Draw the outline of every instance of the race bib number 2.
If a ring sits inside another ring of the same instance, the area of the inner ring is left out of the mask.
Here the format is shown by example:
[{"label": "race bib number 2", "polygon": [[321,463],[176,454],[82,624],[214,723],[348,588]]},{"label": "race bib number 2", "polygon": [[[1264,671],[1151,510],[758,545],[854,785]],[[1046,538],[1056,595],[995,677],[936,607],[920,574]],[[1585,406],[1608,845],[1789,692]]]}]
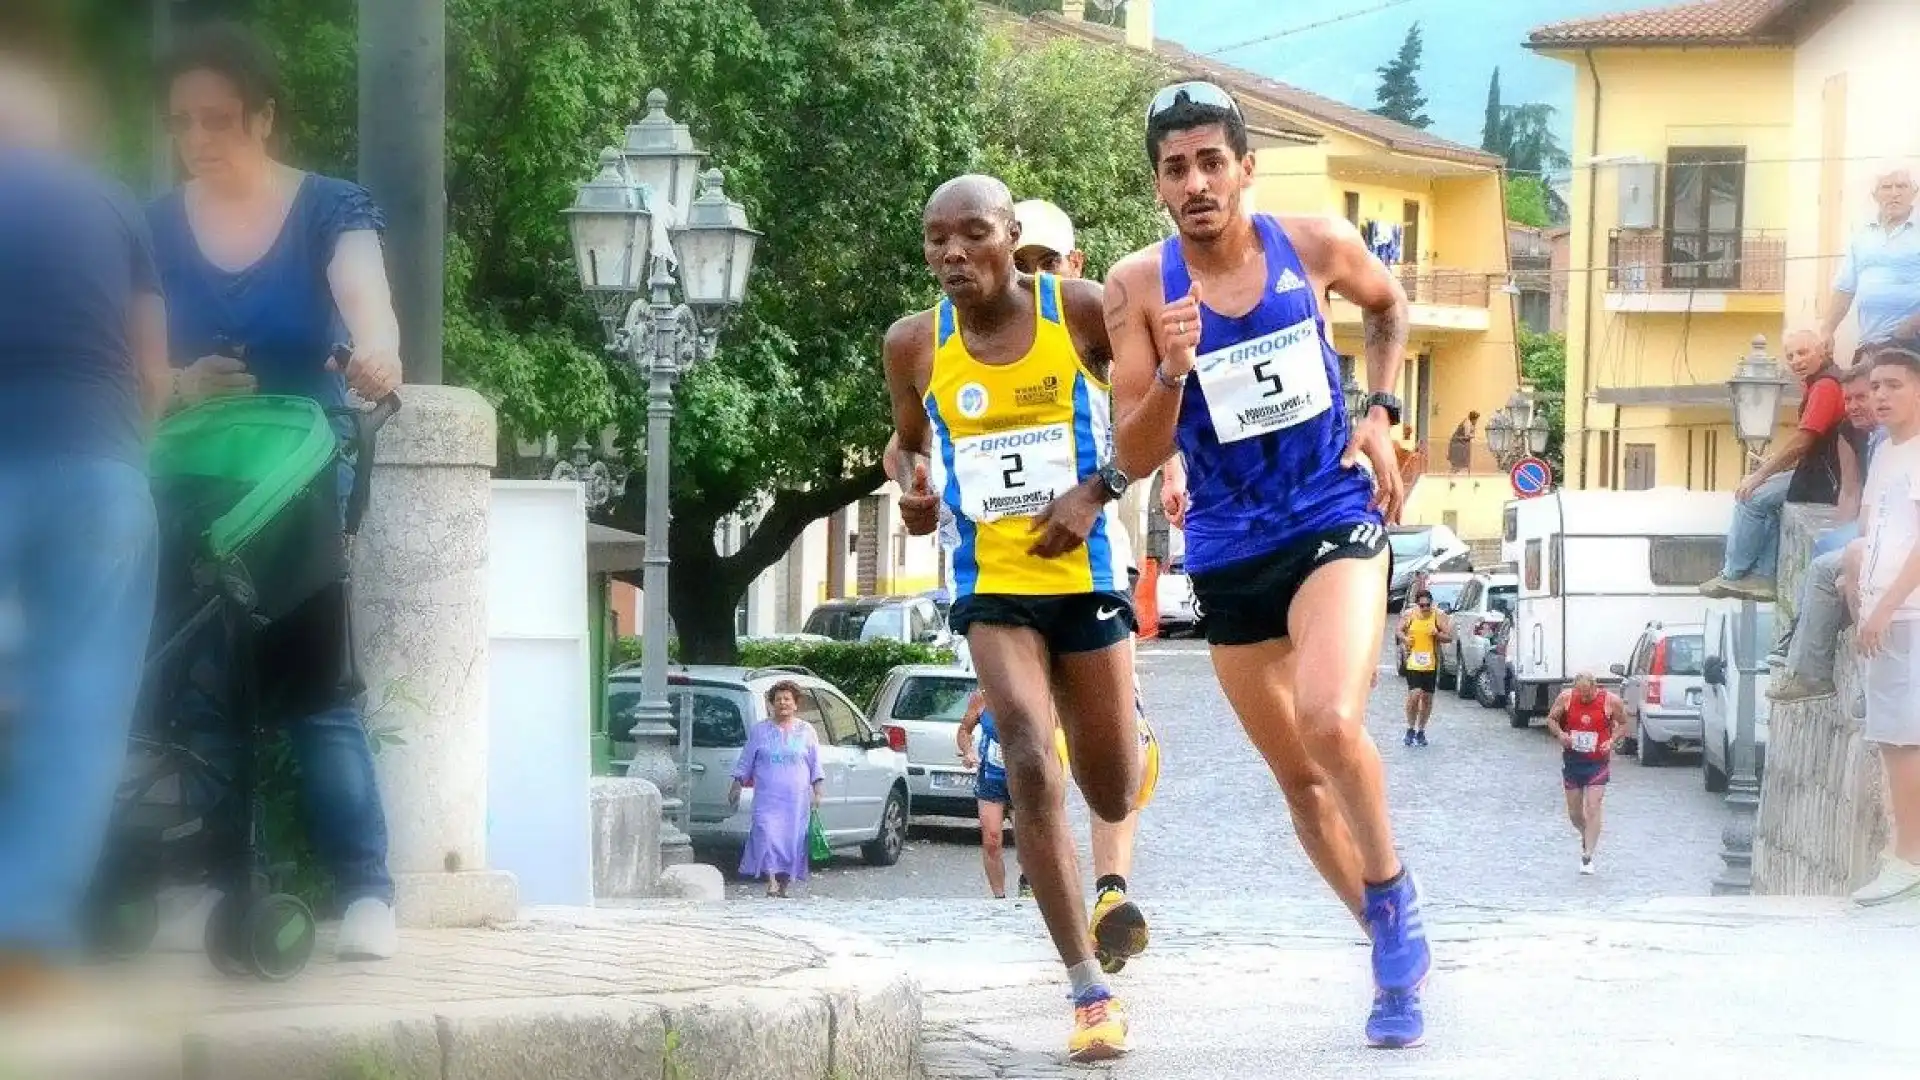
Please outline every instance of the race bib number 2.
[{"label": "race bib number 2", "polygon": [[1265,336],[1198,356],[1195,367],[1218,441],[1224,444],[1273,433],[1314,419],[1330,409],[1332,397],[1318,324],[1311,318]]},{"label": "race bib number 2", "polygon": [[954,471],[960,491],[962,514],[973,522],[986,522],[1003,518],[1038,515],[1053,499],[1079,483],[1072,435],[1065,423],[998,432],[954,440]]}]

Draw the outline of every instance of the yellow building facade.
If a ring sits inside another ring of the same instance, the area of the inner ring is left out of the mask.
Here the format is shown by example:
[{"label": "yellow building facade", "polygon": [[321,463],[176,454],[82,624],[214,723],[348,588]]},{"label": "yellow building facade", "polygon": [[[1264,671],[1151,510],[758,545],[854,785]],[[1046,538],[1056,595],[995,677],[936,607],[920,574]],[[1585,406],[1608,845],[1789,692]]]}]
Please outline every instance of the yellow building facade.
[{"label": "yellow building facade", "polygon": [[[1497,539],[1510,486],[1484,443],[1484,422],[1509,400],[1518,384],[1517,319],[1509,265],[1501,160],[1493,155],[1204,57],[1164,40],[1152,42],[1154,55],[1181,76],[1213,81],[1232,91],[1246,114],[1257,161],[1256,208],[1272,213],[1317,213],[1345,217],[1367,236],[1397,228],[1400,248],[1390,267],[1407,291],[1413,326],[1398,391],[1406,407],[1403,445],[1428,463],[1415,481],[1403,519],[1410,523],[1447,524],[1468,539]],[[1335,346],[1360,381],[1365,381],[1361,312],[1337,298],[1326,313]],[[1028,34],[1063,34],[1118,47],[1126,44],[1124,32],[1060,16],[1039,15],[1025,21]],[[1467,470],[1451,476],[1446,463],[1448,438],[1471,411],[1482,415]],[[1127,17],[1151,19],[1152,3],[1132,0]]]},{"label": "yellow building facade", "polygon": [[[1872,176],[1896,163],[1914,128],[1906,104],[1920,88],[1914,66],[1893,42],[1920,40],[1920,8],[1905,0],[1788,0],[1766,5],[1741,0],[1694,2],[1544,26],[1531,33],[1528,47],[1573,66],[1575,89],[1567,326],[1567,486],[1632,490],[1660,486],[1729,491],[1745,472],[1744,452],[1734,435],[1726,381],[1759,336],[1776,359],[1788,329],[1816,326],[1838,258],[1853,230],[1870,220]],[[1835,351],[1846,363],[1854,337],[1843,328]],[[1783,403],[1782,424],[1792,423],[1798,388]],[[1849,79],[1873,93],[1847,95]]]}]

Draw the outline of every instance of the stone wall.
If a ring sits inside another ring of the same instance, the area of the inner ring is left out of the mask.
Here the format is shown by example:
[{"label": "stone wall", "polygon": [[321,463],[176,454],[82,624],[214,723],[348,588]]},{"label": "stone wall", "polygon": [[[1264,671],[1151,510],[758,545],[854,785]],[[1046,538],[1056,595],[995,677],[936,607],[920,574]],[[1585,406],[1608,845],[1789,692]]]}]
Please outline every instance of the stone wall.
[{"label": "stone wall", "polygon": [[[1878,753],[1862,740],[1852,709],[1861,675],[1851,629],[1844,633],[1836,666],[1837,695],[1789,704],[1774,704],[1769,716],[1767,761],[1754,847],[1754,891],[1761,894],[1841,895],[1871,879],[1889,836]],[[1783,522],[1778,580],[1782,620],[1791,610],[1818,534],[1831,524],[1831,508],[1788,506]]]}]

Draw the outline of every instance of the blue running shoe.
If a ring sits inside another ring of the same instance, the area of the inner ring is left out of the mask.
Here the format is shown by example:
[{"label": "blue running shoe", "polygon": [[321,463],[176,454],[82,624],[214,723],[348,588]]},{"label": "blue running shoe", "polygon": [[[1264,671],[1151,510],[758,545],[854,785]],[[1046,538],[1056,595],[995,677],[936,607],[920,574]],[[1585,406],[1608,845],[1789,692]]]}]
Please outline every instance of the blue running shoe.
[{"label": "blue running shoe", "polygon": [[1395,1049],[1419,1046],[1424,1038],[1424,1015],[1418,991],[1400,993],[1383,991],[1377,991],[1366,1029],[1368,1044],[1373,1047]]},{"label": "blue running shoe", "polygon": [[1406,732],[1404,737],[1403,744],[1408,747],[1414,746],[1416,742],[1416,732],[1410,727]]},{"label": "blue running shoe", "polygon": [[1418,991],[1427,977],[1431,964],[1431,954],[1424,927],[1417,887],[1411,874],[1403,869],[1396,882],[1383,886],[1367,886],[1365,898],[1365,918],[1372,940],[1372,967],[1377,989],[1392,994],[1410,994]]}]

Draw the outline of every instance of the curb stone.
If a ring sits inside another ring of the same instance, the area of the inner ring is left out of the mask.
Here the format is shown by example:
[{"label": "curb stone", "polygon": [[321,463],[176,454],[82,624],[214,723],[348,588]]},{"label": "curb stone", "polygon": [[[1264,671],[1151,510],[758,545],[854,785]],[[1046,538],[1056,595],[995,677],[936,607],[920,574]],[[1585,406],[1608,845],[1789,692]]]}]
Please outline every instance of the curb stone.
[{"label": "curb stone", "polygon": [[[507,997],[441,1004],[424,1001],[416,1008],[322,1007],[218,1015],[194,1020],[186,1031],[140,1030],[101,1020],[16,1040],[12,1029],[0,1028],[0,1080],[730,1080],[757,1075],[792,1080],[919,1080],[921,988],[897,954],[857,935],[806,923],[755,921],[754,925],[799,941],[820,956],[817,964],[750,983],[677,993]],[[592,911],[570,921],[589,927],[620,915]],[[701,922],[675,918],[697,931]]]}]

